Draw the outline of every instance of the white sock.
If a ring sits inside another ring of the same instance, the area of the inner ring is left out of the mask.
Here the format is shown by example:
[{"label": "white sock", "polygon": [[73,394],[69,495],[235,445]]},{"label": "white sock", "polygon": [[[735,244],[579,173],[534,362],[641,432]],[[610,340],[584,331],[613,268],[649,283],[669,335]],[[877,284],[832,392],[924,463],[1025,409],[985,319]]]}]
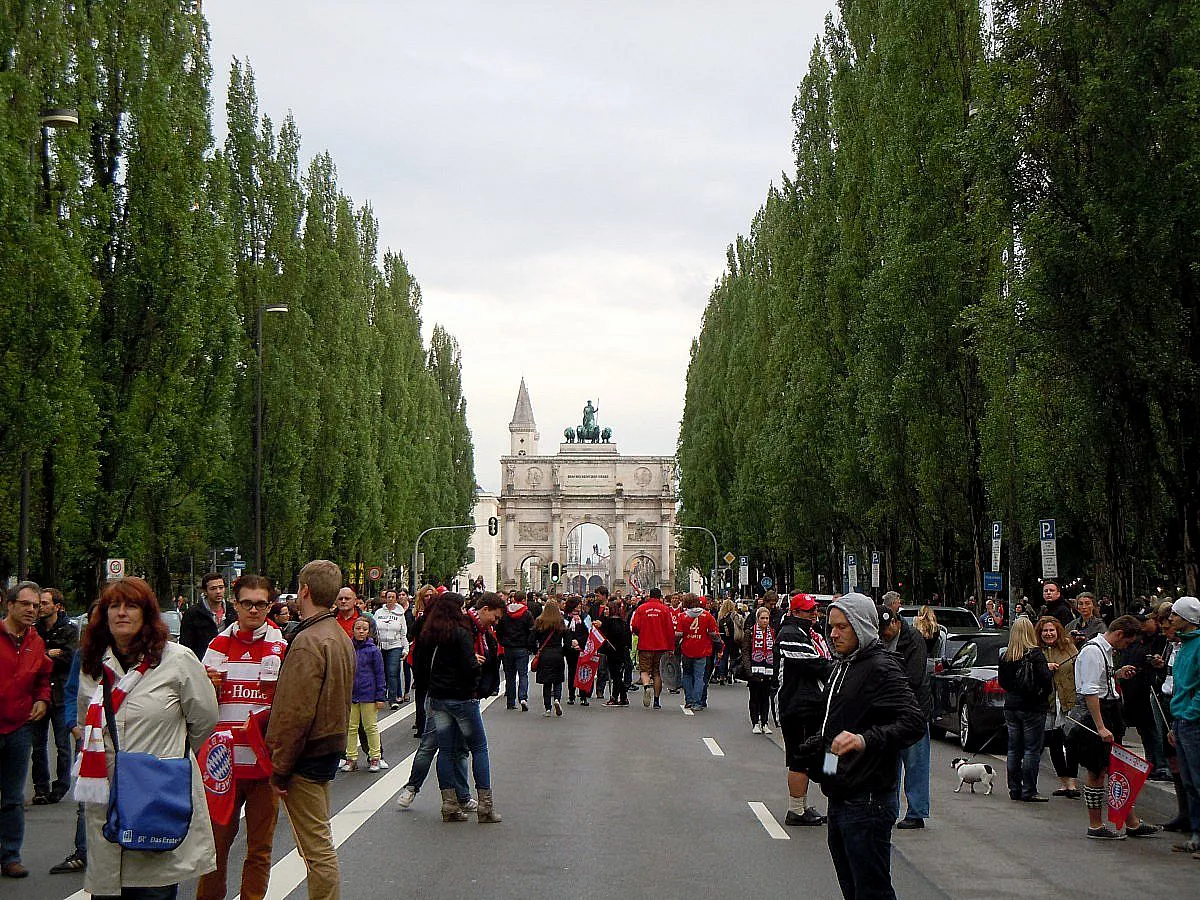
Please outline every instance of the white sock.
[{"label": "white sock", "polygon": [[801,814],[806,810],[806,795],[798,796],[789,796],[789,811]]}]

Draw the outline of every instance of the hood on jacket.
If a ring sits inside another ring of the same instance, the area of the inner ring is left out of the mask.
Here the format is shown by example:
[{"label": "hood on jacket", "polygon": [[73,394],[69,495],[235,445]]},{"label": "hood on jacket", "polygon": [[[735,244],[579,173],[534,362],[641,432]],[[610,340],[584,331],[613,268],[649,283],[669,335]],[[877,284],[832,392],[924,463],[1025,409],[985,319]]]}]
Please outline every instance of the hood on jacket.
[{"label": "hood on jacket", "polygon": [[505,609],[507,614],[514,617],[518,617],[522,616],[528,611],[528,607],[526,604],[518,602],[511,602],[506,605]]},{"label": "hood on jacket", "polygon": [[694,619],[699,617],[704,610],[701,606],[696,606],[685,610],[687,616]]},{"label": "hood on jacket", "polygon": [[878,623],[878,608],[871,598],[855,591],[844,595],[831,603],[829,608],[841,610],[848,620],[858,639],[857,653],[879,642]]}]

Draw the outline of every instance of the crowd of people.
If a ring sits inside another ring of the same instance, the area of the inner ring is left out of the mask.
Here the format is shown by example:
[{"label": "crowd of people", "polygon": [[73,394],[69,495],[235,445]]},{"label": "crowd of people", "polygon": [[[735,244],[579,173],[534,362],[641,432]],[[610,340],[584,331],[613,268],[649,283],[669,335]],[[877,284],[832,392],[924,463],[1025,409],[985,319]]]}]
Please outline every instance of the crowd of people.
[{"label": "crowd of people", "polygon": [[[859,593],[837,595],[824,607],[812,595],[764,593],[751,607],[729,598],[716,605],[693,593],[625,598],[601,588],[587,597],[475,591],[468,597],[442,588],[384,589],[372,605],[344,583],[337,565],[318,559],[302,569],[297,594],[282,602],[265,577],[243,574],[229,587],[217,572],[202,578],[201,600],[183,612],[178,643],[172,643],[152,590],[137,577],[109,582],[91,609],[82,636],[67,617],[59,593],[25,581],[9,591],[0,663],[10,689],[0,699],[0,874],[20,879],[25,779],[32,763],[35,806],[61,802],[72,789],[78,805],[74,848],[52,873],[85,871],[85,888],[100,897],[172,900],[181,881],[197,877],[200,900],[222,900],[227,894],[227,860],[244,814],[248,839],[239,892],[248,900],[266,896],[279,805],[285,805],[314,898],[338,897],[341,879],[330,830],[329,785],[338,773],[386,770],[377,717],[382,710],[415,703],[413,734],[421,740],[396,805],[409,810],[434,767],[444,822],[498,823],[481,701],[503,692],[507,710],[528,713],[530,674],[540,687],[543,717],[561,719],[565,706],[627,708],[633,690],[648,710],[663,710],[663,692],[682,693],[682,711],[693,716],[708,709],[709,685],[747,684],[747,721],[752,734],[783,734],[789,826],[827,826],[830,853],[845,896],[890,896],[890,831],[923,828],[930,814],[931,657],[942,654],[945,634],[931,606],[907,622],[895,591],[876,601]],[[1090,593],[1066,600],[1055,582],[1045,583],[1040,607],[1024,600],[1014,609],[997,672],[1004,699],[1008,795],[1018,802],[1050,802],[1037,785],[1042,755],[1048,750],[1060,785],[1051,796],[1085,801],[1088,839],[1111,840],[1154,835],[1164,828],[1184,835],[1176,848],[1200,858],[1200,600],[1187,596],[1104,618]],[[187,831],[170,852],[146,853],[121,846],[110,828],[120,759],[117,749],[168,759],[193,756]],[[1109,751],[1133,727],[1142,739],[1153,779],[1174,782],[1178,815],[1160,826],[1143,821],[1132,807],[1120,828],[1106,821]],[[999,627],[1006,611],[992,601],[984,626]],[[809,799],[813,782],[828,798],[824,814]]]}]

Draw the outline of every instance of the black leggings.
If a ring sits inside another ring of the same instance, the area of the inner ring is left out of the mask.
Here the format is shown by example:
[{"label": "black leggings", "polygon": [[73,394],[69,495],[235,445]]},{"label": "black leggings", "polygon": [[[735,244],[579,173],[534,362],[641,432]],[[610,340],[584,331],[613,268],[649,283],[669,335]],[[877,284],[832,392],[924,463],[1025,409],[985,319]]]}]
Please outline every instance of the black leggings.
[{"label": "black leggings", "polygon": [[549,711],[552,707],[552,700],[561,699],[562,685],[562,681],[556,682],[548,682],[543,684],[543,690],[544,708]]},{"label": "black leggings", "polygon": [[765,679],[759,680],[752,678],[749,682],[749,713],[752,724],[768,725],[770,710],[770,701],[772,693],[772,685],[770,681]]},{"label": "black leggings", "polygon": [[[612,700],[616,702],[627,702],[627,694],[628,678],[620,656],[607,655],[607,659],[612,687]],[[628,660],[627,653],[624,658]]]},{"label": "black leggings", "polygon": [[1056,774],[1060,778],[1076,779],[1078,775],[1078,766],[1066,744],[1062,727],[1044,731],[1044,742],[1049,752]]}]

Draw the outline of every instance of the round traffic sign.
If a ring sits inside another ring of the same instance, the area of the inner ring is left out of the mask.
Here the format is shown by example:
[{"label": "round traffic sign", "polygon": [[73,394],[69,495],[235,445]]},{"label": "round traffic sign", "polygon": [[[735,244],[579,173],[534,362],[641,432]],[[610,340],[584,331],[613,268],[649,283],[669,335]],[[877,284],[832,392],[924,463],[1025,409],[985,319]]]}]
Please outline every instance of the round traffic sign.
[{"label": "round traffic sign", "polygon": [[764,589],[768,590],[773,587],[773,580],[768,576],[764,576],[761,580],[761,585]]},{"label": "round traffic sign", "polygon": [[106,566],[107,575],[111,579],[123,578],[125,569],[125,559],[108,559]]},{"label": "round traffic sign", "polygon": [[382,569],[378,566],[371,566],[368,571],[368,576],[371,581],[377,581],[381,579],[382,575]]}]

